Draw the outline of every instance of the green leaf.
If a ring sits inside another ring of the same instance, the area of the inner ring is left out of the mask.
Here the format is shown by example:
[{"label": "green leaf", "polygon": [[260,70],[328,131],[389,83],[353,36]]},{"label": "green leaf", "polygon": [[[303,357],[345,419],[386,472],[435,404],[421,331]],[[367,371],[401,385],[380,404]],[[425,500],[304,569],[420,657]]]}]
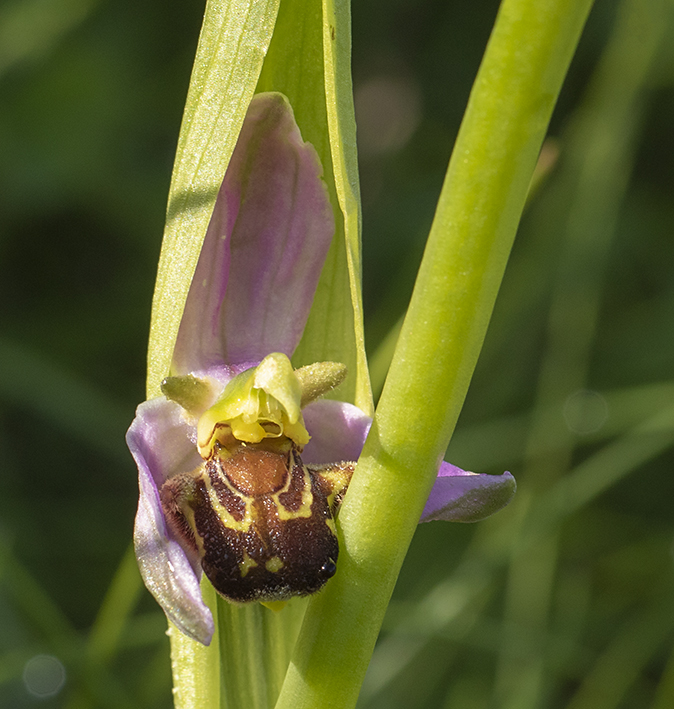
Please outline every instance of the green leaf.
[{"label": "green leaf", "polygon": [[218,191],[233,151],[270,42],[280,0],[208,0],[181,128],[169,197],[166,223],[153,302],[148,359],[147,398],[158,396],[160,383],[168,373],[177,334],[189,288]]},{"label": "green leaf", "polygon": [[[148,360],[147,394],[150,398],[160,395],[160,382],[168,374],[176,338],[186,299],[218,191],[233,151],[271,39],[280,0],[208,0],[181,128],[169,197],[166,222],[153,303]],[[219,635],[217,631],[209,647],[201,646],[171,627],[170,634],[176,706],[180,709],[221,706],[220,657]],[[201,591],[212,610],[216,609],[216,594],[208,582],[203,582]]]}]

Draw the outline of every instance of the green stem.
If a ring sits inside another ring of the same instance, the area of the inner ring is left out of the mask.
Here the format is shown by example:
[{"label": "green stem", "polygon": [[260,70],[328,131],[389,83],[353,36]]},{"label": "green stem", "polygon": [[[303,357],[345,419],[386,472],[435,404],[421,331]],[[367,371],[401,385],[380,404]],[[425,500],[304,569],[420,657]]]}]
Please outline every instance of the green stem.
[{"label": "green stem", "polygon": [[203,599],[214,613],[215,633],[208,648],[203,645],[181,633],[176,627],[169,623],[168,635],[171,641],[171,658],[175,709],[217,709],[225,705],[221,701],[221,672],[218,618],[215,614],[216,604],[216,592],[204,576],[201,585]]},{"label": "green stem", "polygon": [[311,601],[277,709],[312,707],[353,707],[355,702],[398,572],[462,405],[483,340],[550,116],[592,0],[504,0],[475,84],[451,160],[408,313],[370,435],[340,515],[343,538],[339,572],[324,592]]},{"label": "green stem", "polygon": [[268,609],[257,603],[238,607],[224,601],[218,603],[221,663],[221,706],[230,709],[267,709],[273,706],[279,693],[288,666],[290,653],[296,639],[305,609],[306,601],[302,599],[294,599],[279,612]]}]

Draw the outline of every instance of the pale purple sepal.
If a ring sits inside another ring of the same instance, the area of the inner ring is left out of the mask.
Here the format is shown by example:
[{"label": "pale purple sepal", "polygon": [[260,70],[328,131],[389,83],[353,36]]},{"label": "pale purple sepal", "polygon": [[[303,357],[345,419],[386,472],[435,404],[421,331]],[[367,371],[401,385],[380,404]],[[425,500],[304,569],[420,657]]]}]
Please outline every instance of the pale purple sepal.
[{"label": "pale purple sepal", "polygon": [[202,461],[196,447],[196,429],[193,421],[187,420],[185,411],[176,403],[161,397],[144,402],[137,407],[135,417],[126,435],[127,444],[137,464],[143,463],[152,474],[155,484],[159,487],[168,478],[178,473],[194,470]]},{"label": "pale purple sepal", "polygon": [[195,469],[200,461],[193,441],[194,429],[183,419],[182,410],[178,405],[163,399],[156,399],[139,405],[134,421],[127,433],[127,443],[138,467],[140,496],[134,528],[134,544],[140,570],[145,584],[173,623],[184,633],[204,644],[209,645],[214,631],[212,614],[202,599],[199,583],[201,572],[198,558],[181,547],[166,526],[158,490],[164,480],[177,472],[184,472]]},{"label": "pale purple sepal", "polygon": [[[438,520],[461,522],[475,522],[484,519],[508,504],[515,492],[515,480],[509,472],[498,475],[479,474],[468,472],[443,461],[419,522]],[[358,460],[373,420],[352,404],[329,400],[322,400],[307,406],[303,411],[306,426],[312,437],[301,455],[306,463],[319,464]]]},{"label": "pale purple sepal", "polygon": [[322,464],[343,461],[356,461],[359,456],[372,423],[372,419],[355,406],[347,403],[330,400],[321,400],[309,405],[302,410],[306,427],[312,437],[301,454],[304,462],[312,464]]},{"label": "pale purple sepal", "polygon": [[334,233],[334,219],[319,159],[312,145],[303,141],[287,99],[277,93],[264,93],[253,98],[219,193],[188,297],[173,357],[172,374],[185,374],[225,362],[231,364],[262,359],[271,352],[281,352],[291,356],[300,340],[308,315],[323,264]]},{"label": "pale purple sepal", "polygon": [[203,602],[198,577],[181,546],[168,535],[156,487],[148,470],[141,470],[139,477],[140,489],[140,499],[134,527],[134,544],[141,574],[145,584],[162,608],[169,620],[188,636],[206,645],[210,644],[214,631],[214,623],[210,609]]},{"label": "pale purple sepal", "polygon": [[516,486],[514,477],[507,471],[500,475],[479,474],[465,471],[448,463],[443,462],[422,514],[420,522],[436,520],[463,522],[475,522],[483,520],[507,505],[515,494]]}]

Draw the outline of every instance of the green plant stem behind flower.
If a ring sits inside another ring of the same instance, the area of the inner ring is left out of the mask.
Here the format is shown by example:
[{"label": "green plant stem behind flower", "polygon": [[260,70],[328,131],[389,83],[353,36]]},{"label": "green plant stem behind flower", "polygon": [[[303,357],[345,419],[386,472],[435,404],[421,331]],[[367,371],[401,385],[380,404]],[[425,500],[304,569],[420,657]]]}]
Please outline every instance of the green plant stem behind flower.
[{"label": "green plant stem behind flower", "polygon": [[296,0],[281,4],[273,37],[256,91],[279,91],[288,98],[303,136],[317,151],[324,168],[324,176],[335,215],[336,232],[321,277],[304,335],[293,357],[293,364],[297,367],[319,361],[338,361],[346,364],[349,374],[338,394],[339,400],[353,402],[371,417],[373,408],[364,342],[361,288],[360,225],[360,201],[350,60],[351,42],[349,3],[326,0],[322,4],[313,0]]},{"label": "green plant stem behind flower", "polygon": [[591,4],[591,0],[504,0],[471,95],[446,177],[412,299],[372,429],[339,517],[344,536],[339,571],[326,590],[310,603],[277,708],[353,707],[394,585],[436,471],[457,420],[479,354],[548,122]]}]

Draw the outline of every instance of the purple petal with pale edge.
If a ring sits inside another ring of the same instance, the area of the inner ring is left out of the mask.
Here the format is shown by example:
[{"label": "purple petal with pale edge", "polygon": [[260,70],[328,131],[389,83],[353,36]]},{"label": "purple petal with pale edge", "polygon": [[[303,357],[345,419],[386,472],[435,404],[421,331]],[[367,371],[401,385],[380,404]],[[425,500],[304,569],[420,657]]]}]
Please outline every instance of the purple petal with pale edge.
[{"label": "purple petal with pale edge", "polygon": [[268,93],[255,96],[251,103],[236,147],[220,190],[189,294],[174,353],[172,372],[180,374],[203,369],[221,362],[233,364],[261,359],[271,352],[282,352],[291,356],[302,335],[323,264],[334,232],[334,219],[317,154],[311,144],[303,142],[289,103],[281,94]]},{"label": "purple petal with pale edge", "polygon": [[355,406],[347,403],[330,400],[321,400],[307,406],[302,411],[307,429],[312,437],[302,453],[302,458],[306,463],[321,464],[342,461],[355,461],[359,457],[371,425],[372,419]]},{"label": "purple petal with pale edge", "polygon": [[[446,521],[473,522],[484,519],[508,504],[516,489],[515,480],[509,472],[498,475],[476,474],[443,462],[427,502],[420,521],[424,522],[437,519]],[[306,426],[312,437],[302,453],[303,460],[308,463],[320,464],[346,460],[358,460],[371,425],[371,419],[355,406],[338,401],[322,400],[306,407],[303,411]]]},{"label": "purple petal with pale edge", "polygon": [[199,566],[196,557],[191,558],[172,536],[166,526],[157,489],[166,478],[174,474],[194,469],[201,461],[192,442],[193,430],[183,419],[180,406],[162,399],[154,399],[138,406],[136,417],[127,433],[127,443],[138,467],[140,496],[134,531],[134,545],[143,580],[168,617],[182,632],[204,644],[209,644],[214,631],[213,619],[210,610],[203,602],[199,585]]},{"label": "purple petal with pale edge", "polygon": [[134,527],[134,544],[139,566],[145,585],[163,609],[168,619],[188,636],[206,645],[210,643],[214,630],[214,625],[211,611],[203,602],[198,578],[184,551],[177,542],[168,536],[156,486],[148,470],[140,470],[140,499]]},{"label": "purple petal with pale edge", "polygon": [[138,465],[142,460],[152,476],[156,485],[160,487],[166,479],[176,474],[193,470],[202,462],[196,448],[196,429],[184,418],[184,410],[176,403],[161,397],[140,404],[137,408],[135,417],[126,435],[127,444]]},{"label": "purple petal with pale edge", "polygon": [[516,485],[514,477],[508,472],[498,475],[478,474],[465,471],[448,463],[443,463],[430,494],[419,522],[438,520],[464,522],[475,522],[485,519],[508,504],[515,493]]}]

